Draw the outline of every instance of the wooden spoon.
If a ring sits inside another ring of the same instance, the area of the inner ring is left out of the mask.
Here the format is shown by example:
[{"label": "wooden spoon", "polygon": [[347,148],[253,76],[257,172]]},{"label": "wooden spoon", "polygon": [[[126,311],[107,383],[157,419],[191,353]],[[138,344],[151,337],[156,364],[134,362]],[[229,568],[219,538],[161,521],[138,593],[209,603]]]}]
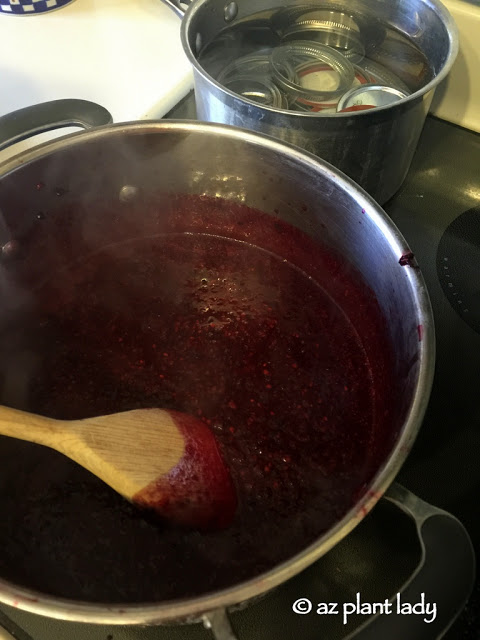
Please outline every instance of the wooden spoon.
[{"label": "wooden spoon", "polygon": [[179,412],[156,409],[144,409],[72,421],[57,420],[5,407],[0,407],[0,434],[47,446],[67,456],[94,474],[127,499],[140,506],[151,510],[176,523],[202,529],[222,528],[231,524],[236,508],[236,495],[232,481],[221,457],[213,434],[205,424],[193,417]]}]

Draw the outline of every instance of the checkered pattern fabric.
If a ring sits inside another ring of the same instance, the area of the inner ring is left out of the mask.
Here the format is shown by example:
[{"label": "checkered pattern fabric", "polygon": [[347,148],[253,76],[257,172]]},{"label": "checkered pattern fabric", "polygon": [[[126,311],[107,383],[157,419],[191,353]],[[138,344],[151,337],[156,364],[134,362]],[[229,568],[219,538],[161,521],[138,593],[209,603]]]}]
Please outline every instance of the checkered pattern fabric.
[{"label": "checkered pattern fabric", "polygon": [[0,0],[0,12],[5,14],[16,15],[32,15],[44,13],[60,8],[74,1],[75,0]]}]

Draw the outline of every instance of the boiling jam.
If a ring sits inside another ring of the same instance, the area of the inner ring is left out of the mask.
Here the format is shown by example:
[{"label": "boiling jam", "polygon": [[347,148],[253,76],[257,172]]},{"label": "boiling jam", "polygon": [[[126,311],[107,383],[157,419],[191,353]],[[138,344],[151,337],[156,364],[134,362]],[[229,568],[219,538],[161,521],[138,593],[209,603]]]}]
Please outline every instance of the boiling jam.
[{"label": "boiling jam", "polygon": [[[60,419],[74,419],[146,407],[173,409],[198,417],[213,431],[235,484],[239,504],[232,524],[225,530],[205,532],[182,529],[141,512],[75,463],[45,448],[6,438],[0,440],[0,507],[4,516],[0,530],[0,574],[8,580],[58,596],[108,602],[142,602],[193,596],[237,583],[266,571],[305,548],[347,512],[372,476],[391,443],[389,362],[391,357],[382,317],[372,292],[344,259],[279,218],[221,199],[184,196],[144,210],[141,221],[126,209],[108,217],[97,215],[91,229],[78,233],[81,223],[72,213],[47,217],[23,241],[28,244],[29,260],[9,265],[10,277],[23,296],[3,323],[0,342],[3,403]],[[46,255],[46,248],[55,248],[55,268],[42,273],[35,258]]]}]

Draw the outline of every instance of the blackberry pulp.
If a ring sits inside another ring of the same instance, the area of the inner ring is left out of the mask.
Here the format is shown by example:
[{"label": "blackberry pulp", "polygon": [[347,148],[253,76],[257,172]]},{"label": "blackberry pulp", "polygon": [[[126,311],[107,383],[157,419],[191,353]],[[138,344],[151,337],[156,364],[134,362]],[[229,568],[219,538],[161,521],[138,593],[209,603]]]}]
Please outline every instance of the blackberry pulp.
[{"label": "blackberry pulp", "polygon": [[[16,286],[29,293],[3,323],[0,344],[3,403],[61,419],[73,419],[145,407],[162,407],[198,416],[213,430],[236,486],[239,503],[234,523],[222,532],[187,531],[149,518],[74,463],[44,448],[2,437],[0,444],[0,508],[7,517],[0,528],[0,574],[8,580],[58,596],[108,602],[140,602],[194,596],[253,577],[296,554],[336,523],[356,501],[391,446],[391,355],[383,319],[374,296],[353,268],[326,246],[278,218],[237,203],[207,197],[184,196],[146,206],[139,221],[126,206],[113,215],[92,215],[90,233],[78,230],[86,222],[69,211],[37,221],[42,230],[27,237],[29,261],[10,266]],[[41,256],[52,255],[48,278],[35,267]]]}]

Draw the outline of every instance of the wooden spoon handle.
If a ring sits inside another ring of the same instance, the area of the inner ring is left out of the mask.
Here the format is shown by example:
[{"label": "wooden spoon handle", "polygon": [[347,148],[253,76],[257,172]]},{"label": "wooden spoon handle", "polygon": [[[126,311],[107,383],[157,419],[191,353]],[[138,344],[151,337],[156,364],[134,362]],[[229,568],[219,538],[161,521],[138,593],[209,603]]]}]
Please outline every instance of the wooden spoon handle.
[{"label": "wooden spoon handle", "polygon": [[160,410],[136,410],[115,414],[68,421],[58,420],[6,407],[0,405],[0,434],[49,447],[67,456],[96,475],[129,499],[156,478],[167,474],[183,457],[186,437],[177,425],[172,413]]},{"label": "wooden spoon handle", "polygon": [[56,449],[58,439],[64,431],[64,425],[61,421],[11,408],[4,406],[0,406],[0,435],[7,436],[51,447]]},{"label": "wooden spoon handle", "polygon": [[237,502],[232,480],[225,466],[213,434],[206,425],[191,416],[174,411],[155,409],[132,410],[121,413],[69,421],[58,420],[0,406],[0,434],[47,446],[67,456],[94,474],[126,498],[143,507],[150,509],[175,522],[201,528],[215,528],[227,526],[233,518]]}]

